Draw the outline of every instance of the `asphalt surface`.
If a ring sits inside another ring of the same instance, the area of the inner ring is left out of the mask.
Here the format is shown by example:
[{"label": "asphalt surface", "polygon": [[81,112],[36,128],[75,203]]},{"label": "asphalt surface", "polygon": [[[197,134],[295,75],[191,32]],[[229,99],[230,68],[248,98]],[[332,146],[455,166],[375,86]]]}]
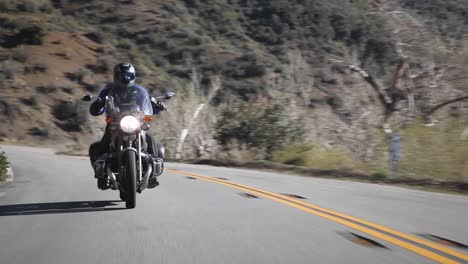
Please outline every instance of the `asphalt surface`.
[{"label": "asphalt surface", "polygon": [[[168,169],[161,177],[161,186],[138,195],[136,209],[127,210],[115,191],[101,191],[97,189],[88,159],[55,155],[52,150],[24,147],[2,146],[9,157],[16,177],[14,181],[0,186],[0,264],[111,263],[256,263],[468,263],[468,249],[461,244],[468,245],[468,197],[418,191],[401,188],[344,181],[329,180],[237,169],[171,163],[166,165]],[[430,234],[460,243],[431,239],[421,234]],[[280,195],[285,193],[301,196],[306,199],[298,199]]]}]

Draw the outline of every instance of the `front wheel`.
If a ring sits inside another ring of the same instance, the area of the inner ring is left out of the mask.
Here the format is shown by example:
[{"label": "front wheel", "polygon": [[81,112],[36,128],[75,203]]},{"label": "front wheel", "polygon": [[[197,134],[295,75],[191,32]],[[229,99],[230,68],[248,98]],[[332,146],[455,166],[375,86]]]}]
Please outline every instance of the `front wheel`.
[{"label": "front wheel", "polygon": [[128,151],[125,155],[125,173],[124,177],[126,177],[125,196],[126,208],[135,208],[136,204],[136,179],[137,175],[136,166],[136,160],[135,153],[132,151]]}]

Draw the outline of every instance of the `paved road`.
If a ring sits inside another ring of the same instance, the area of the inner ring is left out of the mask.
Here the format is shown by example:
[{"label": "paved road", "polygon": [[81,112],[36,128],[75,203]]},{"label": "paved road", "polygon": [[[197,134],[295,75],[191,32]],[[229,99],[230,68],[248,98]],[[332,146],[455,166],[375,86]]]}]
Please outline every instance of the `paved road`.
[{"label": "paved road", "polygon": [[[245,170],[181,164],[167,164],[169,169],[161,178],[161,186],[138,195],[137,209],[127,210],[115,191],[98,191],[88,160],[81,158],[54,155],[51,150],[35,148],[3,146],[11,161],[16,176],[15,181],[0,187],[0,264],[111,263],[199,263],[203,264],[216,263],[435,263],[463,263],[468,261],[468,250],[461,245],[420,235],[430,234],[468,245],[468,197],[424,192],[392,187],[344,181],[318,179]],[[306,199],[291,198],[280,193],[299,195]]]}]

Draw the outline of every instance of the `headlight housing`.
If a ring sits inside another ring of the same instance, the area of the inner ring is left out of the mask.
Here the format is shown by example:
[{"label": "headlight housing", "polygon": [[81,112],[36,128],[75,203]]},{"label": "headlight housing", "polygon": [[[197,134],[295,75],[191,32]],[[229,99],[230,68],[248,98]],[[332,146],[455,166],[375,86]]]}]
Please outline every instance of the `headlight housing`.
[{"label": "headlight housing", "polygon": [[140,121],[136,118],[133,116],[126,116],[122,118],[120,122],[120,126],[123,131],[127,133],[133,133],[137,131],[140,127]]}]

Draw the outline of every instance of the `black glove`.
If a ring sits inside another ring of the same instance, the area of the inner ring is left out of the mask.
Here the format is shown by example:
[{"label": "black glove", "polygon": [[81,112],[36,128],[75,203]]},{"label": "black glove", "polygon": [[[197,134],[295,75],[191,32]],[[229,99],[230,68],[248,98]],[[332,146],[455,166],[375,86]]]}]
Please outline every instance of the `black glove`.
[{"label": "black glove", "polygon": [[166,105],[162,102],[161,101],[157,101],[156,104],[157,108],[158,108],[162,111],[167,111]]},{"label": "black glove", "polygon": [[167,109],[164,103],[155,99],[153,96],[151,99],[152,106],[154,110],[167,111]]},{"label": "black glove", "polygon": [[101,112],[103,107],[105,106],[105,102],[103,101],[99,98],[97,98],[97,100],[90,105],[90,107],[89,111],[91,115],[96,116]]}]

